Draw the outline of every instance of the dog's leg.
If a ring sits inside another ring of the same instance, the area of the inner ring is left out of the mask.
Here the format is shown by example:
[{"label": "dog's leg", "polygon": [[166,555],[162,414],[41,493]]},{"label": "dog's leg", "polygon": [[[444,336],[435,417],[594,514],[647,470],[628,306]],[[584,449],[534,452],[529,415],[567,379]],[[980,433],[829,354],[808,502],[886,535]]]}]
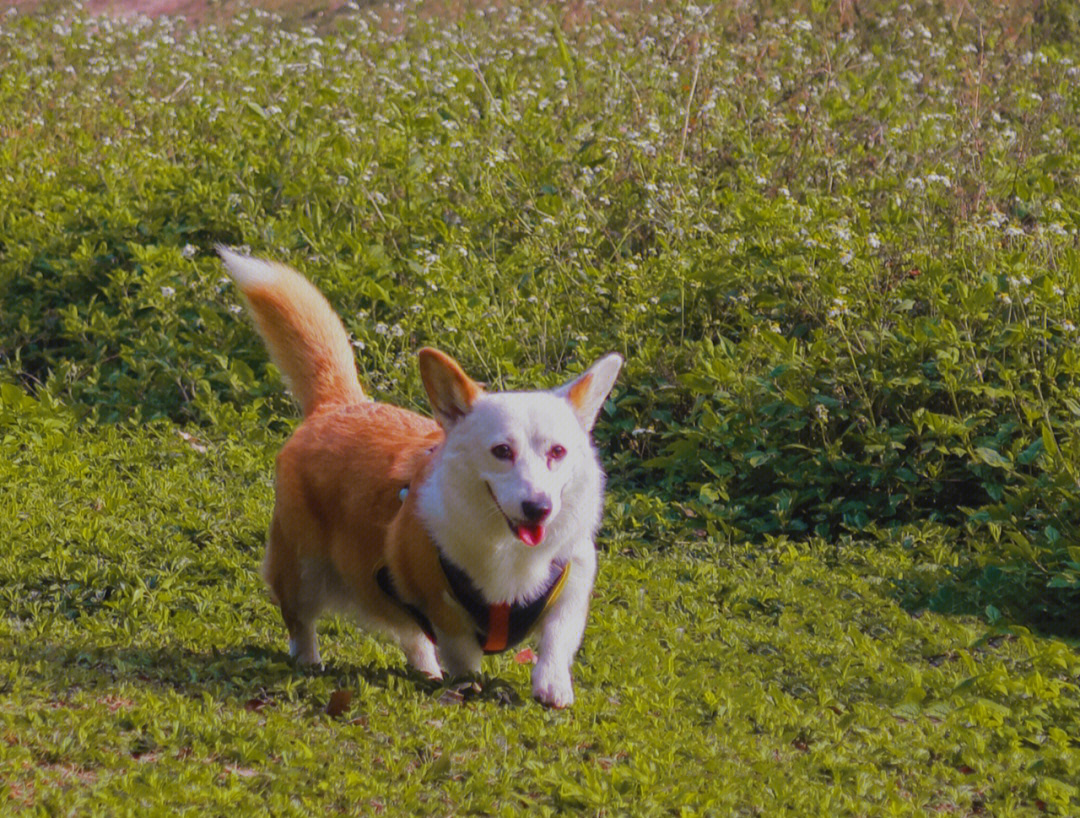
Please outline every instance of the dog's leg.
[{"label": "dog's leg", "polygon": [[400,638],[401,646],[410,665],[432,679],[438,680],[442,678],[442,674],[439,664],[434,644],[421,629],[415,627],[414,632]]},{"label": "dog's leg", "polygon": [[317,665],[321,662],[315,629],[315,621],[321,609],[322,599],[321,588],[305,588],[306,583],[310,584],[311,577],[303,577],[301,567],[284,540],[276,520],[272,522],[262,574],[270,587],[273,599],[279,607],[289,634],[289,652],[291,657],[300,663]]},{"label": "dog's leg", "polygon": [[314,600],[301,593],[292,597],[287,605],[282,599],[281,609],[282,615],[289,632],[289,655],[300,664],[309,665],[320,665],[321,661],[317,640],[315,623],[321,608]]},{"label": "dog's leg", "polygon": [[436,628],[436,633],[439,647],[438,652],[441,664],[450,678],[457,678],[472,675],[479,672],[483,655],[483,651],[474,634],[470,632],[457,635],[452,635],[442,632]]},{"label": "dog's leg", "polygon": [[300,664],[311,665],[320,665],[321,661],[314,624],[313,622],[303,622],[289,628],[290,632],[289,647],[290,656]]},{"label": "dog's leg", "polygon": [[567,707],[573,703],[574,697],[570,668],[574,657],[581,643],[587,618],[589,601],[596,573],[596,555],[593,543],[588,543],[573,557],[570,573],[563,590],[543,622],[539,650],[540,655],[532,677],[533,696],[542,703],[555,708]]}]

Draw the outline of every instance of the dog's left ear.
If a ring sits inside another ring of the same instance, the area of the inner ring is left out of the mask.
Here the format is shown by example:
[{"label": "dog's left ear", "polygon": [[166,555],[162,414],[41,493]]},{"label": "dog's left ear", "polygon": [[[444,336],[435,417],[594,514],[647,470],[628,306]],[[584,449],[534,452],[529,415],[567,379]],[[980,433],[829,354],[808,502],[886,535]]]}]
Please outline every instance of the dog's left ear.
[{"label": "dog's left ear", "polygon": [[418,356],[421,377],[436,419],[444,429],[448,429],[458,420],[469,412],[476,401],[483,393],[483,389],[465,374],[458,363],[451,357],[434,348],[426,347],[419,351]]},{"label": "dog's left ear", "polygon": [[572,381],[556,389],[555,394],[565,398],[587,432],[592,429],[601,407],[612,389],[624,359],[618,353],[610,353],[597,361],[584,373]]}]

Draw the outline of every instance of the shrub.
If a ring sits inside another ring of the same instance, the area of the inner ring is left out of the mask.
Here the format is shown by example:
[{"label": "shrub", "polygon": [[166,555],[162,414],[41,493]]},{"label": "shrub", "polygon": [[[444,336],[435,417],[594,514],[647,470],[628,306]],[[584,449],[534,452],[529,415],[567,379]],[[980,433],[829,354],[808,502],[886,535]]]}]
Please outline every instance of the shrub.
[{"label": "shrub", "polygon": [[1037,21],[981,6],[996,26],[926,7],[826,15],[778,2],[749,17],[736,9],[660,9],[643,16],[598,8],[577,23],[542,8],[515,7],[446,29],[417,19],[395,28],[369,13],[347,10],[330,32],[265,23],[256,12],[220,28],[190,30],[168,19],[126,25],[72,13],[58,23],[16,13],[2,31],[4,142],[0,208],[0,355],[6,377],[106,421],[131,416],[208,424],[240,412],[259,412],[274,425],[289,412],[279,381],[237,307],[211,248],[220,241],[294,263],[314,278],[341,311],[374,392],[415,406],[421,402],[411,354],[423,342],[448,348],[479,378],[508,386],[551,382],[609,348],[631,359],[601,436],[618,488],[656,490],[673,499],[651,526],[689,518],[721,540],[850,532],[888,539],[913,522],[939,522],[959,530],[957,577],[980,576],[968,601],[1068,622],[1077,603],[1075,333],[1077,294],[1077,52],[1066,11],[1049,7]]}]

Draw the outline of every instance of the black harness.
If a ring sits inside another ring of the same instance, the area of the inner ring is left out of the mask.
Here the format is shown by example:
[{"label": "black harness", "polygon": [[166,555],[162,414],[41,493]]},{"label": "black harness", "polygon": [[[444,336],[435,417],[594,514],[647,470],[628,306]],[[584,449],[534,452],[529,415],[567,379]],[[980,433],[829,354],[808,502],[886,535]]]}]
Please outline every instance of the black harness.
[{"label": "black harness", "polygon": [[[489,603],[464,570],[448,560],[440,552],[439,561],[451,593],[456,601],[463,607],[473,620],[476,637],[484,652],[489,654],[501,652],[521,642],[529,633],[541,617],[559,596],[569,575],[570,563],[551,562],[547,582],[542,593],[532,600],[524,603]],[[432,641],[437,641],[430,619],[418,607],[403,600],[396,591],[388,566],[383,565],[376,570],[375,578],[380,588],[408,612]]]}]

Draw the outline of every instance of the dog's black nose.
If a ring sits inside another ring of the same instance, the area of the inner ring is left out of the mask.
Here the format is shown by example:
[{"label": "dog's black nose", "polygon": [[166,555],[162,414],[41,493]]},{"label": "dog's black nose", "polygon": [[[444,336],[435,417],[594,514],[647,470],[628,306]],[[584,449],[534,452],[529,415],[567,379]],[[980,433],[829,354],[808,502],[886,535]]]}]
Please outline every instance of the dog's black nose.
[{"label": "dog's black nose", "polygon": [[522,512],[527,521],[531,523],[538,523],[543,521],[550,513],[552,509],[551,503],[548,499],[544,499],[537,502],[531,501],[522,501]]}]

